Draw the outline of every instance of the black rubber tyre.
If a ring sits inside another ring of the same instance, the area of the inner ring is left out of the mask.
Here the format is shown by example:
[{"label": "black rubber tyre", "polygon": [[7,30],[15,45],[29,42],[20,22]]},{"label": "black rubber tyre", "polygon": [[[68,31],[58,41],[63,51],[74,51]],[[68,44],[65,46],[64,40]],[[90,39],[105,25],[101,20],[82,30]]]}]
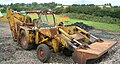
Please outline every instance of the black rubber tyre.
[{"label": "black rubber tyre", "polygon": [[34,43],[29,43],[26,33],[23,29],[20,34],[20,43],[23,49],[28,50],[32,49],[34,45]]},{"label": "black rubber tyre", "polygon": [[69,57],[72,56],[73,51],[69,50],[68,48],[64,48],[63,51],[63,53],[64,55]]},{"label": "black rubber tyre", "polygon": [[48,62],[50,58],[51,52],[49,48],[46,44],[40,44],[37,48],[37,56],[40,61],[44,63]]}]

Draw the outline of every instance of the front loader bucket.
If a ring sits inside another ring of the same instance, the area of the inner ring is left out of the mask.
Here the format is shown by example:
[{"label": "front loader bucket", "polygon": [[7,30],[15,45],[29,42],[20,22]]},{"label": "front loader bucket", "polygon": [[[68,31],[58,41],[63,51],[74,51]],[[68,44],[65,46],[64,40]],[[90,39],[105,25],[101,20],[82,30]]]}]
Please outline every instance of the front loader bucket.
[{"label": "front loader bucket", "polygon": [[98,58],[99,57],[104,54],[110,49],[117,43],[116,41],[104,40],[103,41],[105,42],[100,43],[102,42],[96,42],[92,44],[89,45],[90,48],[84,49],[76,49],[72,55],[73,60],[75,63],[82,64],[86,64],[87,60],[94,59]]}]

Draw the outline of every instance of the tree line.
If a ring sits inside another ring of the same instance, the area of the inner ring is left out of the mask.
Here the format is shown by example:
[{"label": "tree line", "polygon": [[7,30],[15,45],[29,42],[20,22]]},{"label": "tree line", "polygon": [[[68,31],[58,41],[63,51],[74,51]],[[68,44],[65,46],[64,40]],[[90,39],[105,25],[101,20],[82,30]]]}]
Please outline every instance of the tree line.
[{"label": "tree line", "polygon": [[[13,3],[6,5],[1,5],[0,3],[0,11],[4,13],[5,11],[6,13],[6,8],[9,6],[11,6],[12,9],[17,11],[28,10],[47,10],[51,9],[51,10],[55,11],[56,14],[73,13],[82,14],[86,14],[94,16],[101,16],[99,17],[109,16],[115,18],[120,18],[120,6],[112,6],[110,5],[112,4],[108,3],[104,5],[101,5],[104,7],[100,8],[98,4],[97,6],[93,4],[86,4],[88,5],[82,4],[83,5],[76,4],[70,5],[65,8],[64,9],[64,5],[53,2],[45,3],[41,3],[33,2],[28,4],[22,3],[17,3],[13,4]],[[105,6],[110,6],[110,8],[109,8]],[[56,6],[60,6],[61,7],[56,7]]]},{"label": "tree line", "polygon": [[62,4],[58,4],[54,2],[46,3],[41,3],[33,2],[28,4],[22,3],[17,3],[13,4],[13,3],[6,5],[1,5],[0,3],[0,11],[4,13],[5,12],[7,11],[5,11],[8,6],[9,6],[14,10],[18,11],[22,11],[25,10],[23,11],[30,10],[45,10],[52,9],[59,5],[63,5]]},{"label": "tree line", "polygon": [[109,6],[109,8],[104,6],[107,6],[105,5],[104,4],[102,8],[98,6],[92,5],[93,6],[87,5],[74,5],[70,6],[64,9],[63,7],[59,8],[57,8],[55,9],[57,14],[66,13],[72,13],[85,14],[96,16],[101,16],[99,17],[108,16],[115,18],[120,18],[120,7],[116,7],[115,5],[115,7]]}]

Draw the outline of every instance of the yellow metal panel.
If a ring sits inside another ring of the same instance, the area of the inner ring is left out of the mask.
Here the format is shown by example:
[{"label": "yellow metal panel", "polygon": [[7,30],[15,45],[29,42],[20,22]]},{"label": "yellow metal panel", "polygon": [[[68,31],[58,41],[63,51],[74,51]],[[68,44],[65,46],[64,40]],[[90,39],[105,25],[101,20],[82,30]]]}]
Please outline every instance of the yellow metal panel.
[{"label": "yellow metal panel", "polygon": [[54,52],[58,52],[59,45],[58,44],[57,40],[53,39],[52,40],[52,46],[54,50]]},{"label": "yellow metal panel", "polygon": [[39,43],[38,40],[39,39],[38,36],[38,31],[36,31],[35,39],[35,43],[38,44]]},{"label": "yellow metal panel", "polygon": [[88,34],[88,32],[84,30],[79,27],[76,27],[77,29],[86,34]]}]

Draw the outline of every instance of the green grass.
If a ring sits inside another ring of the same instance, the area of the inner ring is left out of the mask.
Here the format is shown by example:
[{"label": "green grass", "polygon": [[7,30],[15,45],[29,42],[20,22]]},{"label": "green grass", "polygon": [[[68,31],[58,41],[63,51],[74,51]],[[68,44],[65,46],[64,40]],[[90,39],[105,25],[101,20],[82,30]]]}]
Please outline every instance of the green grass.
[{"label": "green grass", "polygon": [[68,23],[66,22],[63,23],[67,24],[71,24],[77,22],[82,22],[90,26],[92,26],[96,28],[97,29],[99,29],[111,31],[120,32],[120,26],[116,24],[111,24],[98,22],[89,21],[81,20],[72,19],[68,19],[69,22]]},{"label": "green grass", "polygon": [[39,18],[38,17],[38,15],[36,14],[27,14],[33,19]]},{"label": "green grass", "polygon": [[[36,19],[38,18],[38,15],[36,14],[27,14],[33,19],[31,20]],[[57,15],[55,16],[57,23],[59,23],[59,19],[61,19],[61,17]],[[51,18],[54,18],[50,15],[48,15],[47,19],[48,17],[49,21],[50,21],[54,20]]]},{"label": "green grass", "polygon": [[8,15],[6,13],[2,13],[4,17],[5,16]]}]

